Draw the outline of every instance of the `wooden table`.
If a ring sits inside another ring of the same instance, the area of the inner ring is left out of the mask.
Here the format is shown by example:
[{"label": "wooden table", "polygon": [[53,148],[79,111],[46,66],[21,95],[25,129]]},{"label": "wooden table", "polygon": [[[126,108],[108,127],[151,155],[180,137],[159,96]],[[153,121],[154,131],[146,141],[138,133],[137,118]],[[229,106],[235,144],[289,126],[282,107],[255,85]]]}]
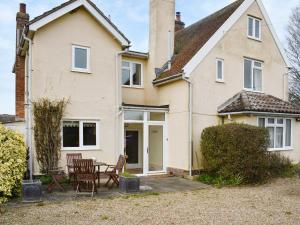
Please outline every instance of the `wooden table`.
[{"label": "wooden table", "polygon": [[49,170],[49,175],[51,176],[52,180],[52,182],[48,185],[47,190],[48,188],[48,192],[52,192],[56,185],[61,191],[65,191],[65,190],[61,185],[59,182],[65,177],[65,175],[64,170],[60,169],[56,169],[58,170]]},{"label": "wooden table", "polygon": [[107,164],[103,162],[94,162],[95,169],[97,166],[98,169],[96,173],[97,173],[98,179],[98,187],[100,187],[100,172],[101,166],[107,166]]}]

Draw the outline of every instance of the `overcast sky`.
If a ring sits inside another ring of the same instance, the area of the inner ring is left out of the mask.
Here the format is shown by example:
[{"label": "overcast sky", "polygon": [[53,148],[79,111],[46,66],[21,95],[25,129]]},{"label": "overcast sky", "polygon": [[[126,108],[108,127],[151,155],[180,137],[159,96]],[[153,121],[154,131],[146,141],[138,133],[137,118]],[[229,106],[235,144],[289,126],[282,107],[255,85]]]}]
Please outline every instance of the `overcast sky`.
[{"label": "overcast sky", "polygon": [[[11,114],[15,114],[15,81],[14,76],[11,72],[14,61],[15,37],[15,14],[18,9],[20,1],[27,3],[27,10],[32,18],[66,1],[63,0],[0,0],[0,7],[1,11],[0,18],[0,114],[6,113]],[[144,51],[148,51],[148,4],[149,0],[92,0],[106,15],[110,15],[112,20],[118,27],[131,41],[133,45],[132,50]],[[230,3],[233,0],[176,0],[176,10],[182,12],[182,20],[188,25],[208,15]],[[286,28],[291,10],[299,4],[300,0],[263,0],[265,6],[282,44],[285,45],[286,33]]]}]

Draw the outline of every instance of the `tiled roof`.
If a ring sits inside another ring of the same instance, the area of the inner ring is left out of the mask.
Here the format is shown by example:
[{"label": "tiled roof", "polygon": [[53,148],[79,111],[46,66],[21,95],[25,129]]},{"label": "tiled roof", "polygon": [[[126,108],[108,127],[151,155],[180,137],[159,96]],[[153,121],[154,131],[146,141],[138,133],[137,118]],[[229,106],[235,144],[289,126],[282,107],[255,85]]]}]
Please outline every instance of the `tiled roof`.
[{"label": "tiled roof", "polygon": [[[45,12],[39,16],[36,17],[30,21],[29,21],[28,25],[32,24],[49,15],[77,1],[78,0],[69,0],[60,5],[51,9],[51,10]],[[114,27],[115,30],[125,39],[130,43],[130,42],[127,38],[117,27],[110,19],[106,17],[104,13],[90,0],[86,0],[98,13],[102,15],[109,24]]]},{"label": "tiled roof", "polygon": [[183,68],[192,58],[205,44],[215,33],[226,21],[237,9],[245,0],[238,0],[222,9],[203,19],[175,33],[175,37],[174,56],[171,63],[171,69],[164,72],[157,77],[154,81],[154,83],[177,74],[181,73]]},{"label": "tiled roof", "polygon": [[218,113],[222,114],[223,113],[246,112],[262,112],[273,113],[294,114],[300,114],[300,108],[292,103],[285,101],[276,97],[262,93],[246,91],[241,91],[218,108]]},{"label": "tiled roof", "polygon": [[16,121],[15,115],[1,114],[0,115],[0,124],[11,123]]}]

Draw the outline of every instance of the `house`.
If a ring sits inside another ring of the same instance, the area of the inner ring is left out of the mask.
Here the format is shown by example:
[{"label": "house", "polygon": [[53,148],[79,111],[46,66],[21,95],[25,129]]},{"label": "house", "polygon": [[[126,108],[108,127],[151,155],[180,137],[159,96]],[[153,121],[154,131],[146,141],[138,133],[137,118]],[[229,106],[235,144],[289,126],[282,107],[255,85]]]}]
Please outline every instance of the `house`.
[{"label": "house", "polygon": [[[289,157],[295,162],[300,162],[300,125],[299,121],[300,109],[288,102],[288,60],[269,19],[261,0],[239,0],[185,28],[179,12],[175,14],[175,0],[150,0],[150,21],[149,52],[145,53],[130,50],[130,41],[91,0],[70,0],[31,20],[26,12],[26,5],[20,3],[20,10],[17,14],[17,40],[16,61],[14,69],[16,76],[16,116],[27,121],[27,140],[34,150],[31,131],[32,123],[31,102],[43,97],[54,99],[69,99],[65,117],[62,122],[62,144],[61,165],[66,166],[66,153],[81,152],[85,158],[94,157],[100,161],[115,163],[119,154],[128,154],[127,168],[134,173],[145,175],[170,172],[180,175],[202,169],[201,160],[200,137],[203,129],[210,126],[227,123],[238,122],[266,127],[270,134],[270,151],[277,151]],[[35,173],[40,172],[36,160],[33,165]]]}]

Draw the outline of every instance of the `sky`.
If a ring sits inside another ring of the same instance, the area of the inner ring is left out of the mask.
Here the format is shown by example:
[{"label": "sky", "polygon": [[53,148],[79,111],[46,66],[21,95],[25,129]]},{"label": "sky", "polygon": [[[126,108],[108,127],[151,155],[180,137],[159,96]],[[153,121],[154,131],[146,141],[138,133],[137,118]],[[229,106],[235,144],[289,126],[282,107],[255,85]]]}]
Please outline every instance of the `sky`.
[{"label": "sky", "polygon": [[[66,1],[64,0],[0,0],[0,7],[1,11],[0,16],[0,114],[15,114],[15,76],[11,73],[14,62],[15,42],[15,15],[18,10],[19,3],[23,2],[27,4],[27,11],[32,19],[33,18],[54,7]],[[149,0],[92,0],[106,15],[111,17],[111,19],[117,26],[129,39],[133,45],[132,50],[148,52],[148,34]],[[234,0],[176,0],[176,11],[182,12],[182,19],[187,26],[223,7],[232,2]],[[264,4],[282,44],[286,46],[286,29],[291,11],[295,7],[300,4],[300,0],[263,0]]]}]

